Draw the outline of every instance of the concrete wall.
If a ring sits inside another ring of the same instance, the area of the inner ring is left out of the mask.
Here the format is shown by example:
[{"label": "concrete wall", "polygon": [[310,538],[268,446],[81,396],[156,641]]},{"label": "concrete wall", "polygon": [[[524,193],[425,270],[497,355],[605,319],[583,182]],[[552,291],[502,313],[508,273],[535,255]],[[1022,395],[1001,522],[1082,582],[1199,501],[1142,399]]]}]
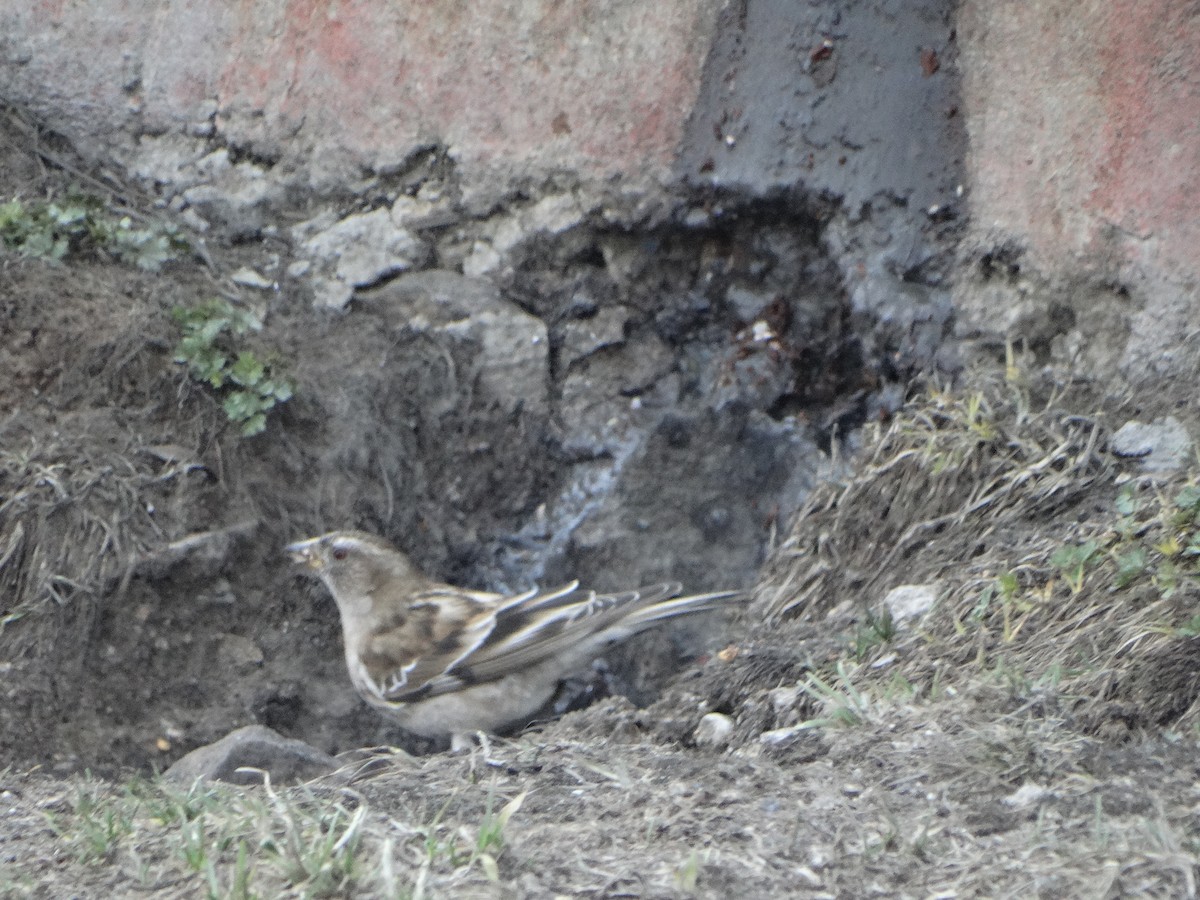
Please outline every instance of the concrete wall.
[{"label": "concrete wall", "polygon": [[350,0],[238,0],[231,2],[180,0],[150,4],[117,0],[38,2],[3,0],[0,4],[0,95],[39,109],[71,135],[89,137],[97,150],[184,128],[201,135],[215,133],[259,156],[310,166],[318,183],[363,168],[387,171],[425,144],[447,145],[474,172],[482,165],[554,168],[603,175],[613,172],[659,175],[667,172],[700,84],[700,72],[712,33],[719,0],[556,2],[552,0],[483,0],[469,4]]},{"label": "concrete wall", "polygon": [[[958,303],[964,319],[980,330],[1028,325],[1047,303],[1060,305],[1060,338],[1070,344],[1072,329],[1098,343],[1121,346],[1121,353],[1091,354],[1098,361],[1123,363],[1135,370],[1170,367],[1185,333],[1197,326],[1196,286],[1200,267],[1200,5],[1169,0],[1045,0],[1017,3],[965,0],[959,15],[959,36],[963,54],[964,100],[971,147],[968,159],[972,241],[978,255],[1006,245],[1020,272],[1003,290],[967,286]],[[1101,326],[1110,333],[1085,334]]]}]

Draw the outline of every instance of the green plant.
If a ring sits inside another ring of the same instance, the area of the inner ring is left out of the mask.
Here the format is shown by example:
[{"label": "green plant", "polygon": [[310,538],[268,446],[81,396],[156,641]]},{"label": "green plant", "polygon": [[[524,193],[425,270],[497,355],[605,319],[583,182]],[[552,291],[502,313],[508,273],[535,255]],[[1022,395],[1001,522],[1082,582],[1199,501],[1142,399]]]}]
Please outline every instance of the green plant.
[{"label": "green plant", "polygon": [[77,790],[69,814],[63,815],[47,814],[47,822],[56,835],[69,845],[80,862],[109,861],[123,840],[133,829],[134,812],[119,805],[107,802],[102,796],[100,788],[89,783],[80,786]]},{"label": "green plant", "polygon": [[672,873],[676,889],[683,894],[692,895],[696,893],[702,866],[701,856],[696,850],[692,850],[686,859],[674,868]]},{"label": "green plant", "polygon": [[839,660],[836,669],[837,679],[836,684],[831,684],[812,672],[808,673],[806,681],[799,685],[801,692],[816,701],[822,708],[824,715],[805,721],[802,727],[859,726],[867,723],[871,719],[872,705],[871,698],[853,685],[851,678],[853,673],[846,668],[844,661]]},{"label": "green plant", "polygon": [[1052,564],[1059,569],[1062,576],[1071,588],[1073,594],[1078,594],[1083,588],[1086,566],[1097,554],[1099,547],[1095,541],[1088,541],[1081,545],[1061,547],[1053,553],[1050,560]]},{"label": "green plant", "polygon": [[[488,878],[494,882],[500,880],[497,859],[504,846],[504,831],[511,817],[519,810],[527,794],[522,792],[504,805],[498,812],[493,812],[494,792],[489,790],[484,816],[476,832],[473,846],[468,843],[470,836],[466,829],[447,830],[442,824],[442,820],[453,798],[448,798],[429,824],[418,829],[423,836],[426,865],[432,865],[444,859],[452,869],[468,868],[478,862]],[[449,830],[447,838],[439,836]]]},{"label": "green plant", "polygon": [[1020,579],[1015,571],[1009,571],[999,575],[981,591],[980,596],[970,615],[970,619],[977,624],[985,620],[997,599],[1001,616],[1004,642],[1009,644],[1018,636],[1028,616],[1034,609],[1033,602],[1022,596]]},{"label": "green plant", "polygon": [[1169,630],[1172,635],[1183,638],[1192,638],[1200,636],[1200,614],[1192,616],[1189,620]]},{"label": "green plant", "polygon": [[1145,548],[1137,545],[1117,554],[1115,558],[1117,569],[1114,584],[1116,588],[1124,588],[1137,580],[1146,573],[1148,566],[1148,557]]},{"label": "green plant", "polygon": [[898,632],[890,610],[885,606],[878,615],[871,610],[867,611],[865,623],[857,627],[850,640],[851,650],[857,662],[862,662],[874,648],[886,645],[894,639]]},{"label": "green plant", "polygon": [[504,831],[510,819],[520,808],[526,796],[524,791],[504,805],[498,813],[492,812],[493,794],[489,791],[485,816],[478,829],[475,849],[472,855],[472,861],[478,860],[487,876],[493,882],[499,882],[497,858],[504,845]]},{"label": "green plant", "polygon": [[164,263],[176,257],[188,245],[175,227],[164,223],[153,223],[147,227],[135,227],[130,215],[118,216],[108,211],[99,198],[72,191],[61,201],[23,201],[15,199],[0,205],[0,242],[26,256],[59,261],[70,252],[91,252],[102,257],[112,257],[150,271],[158,271]]},{"label": "green plant", "polygon": [[273,362],[260,360],[252,351],[236,348],[236,340],[261,329],[261,322],[250,312],[236,308],[223,299],[214,299],[192,307],[175,307],[171,315],[182,331],[182,337],[175,349],[175,362],[185,363],[192,378],[206,383],[219,392],[223,408],[229,420],[240,426],[243,436],[259,434],[265,429],[267,412],[292,396],[293,386],[289,379],[275,374]]}]

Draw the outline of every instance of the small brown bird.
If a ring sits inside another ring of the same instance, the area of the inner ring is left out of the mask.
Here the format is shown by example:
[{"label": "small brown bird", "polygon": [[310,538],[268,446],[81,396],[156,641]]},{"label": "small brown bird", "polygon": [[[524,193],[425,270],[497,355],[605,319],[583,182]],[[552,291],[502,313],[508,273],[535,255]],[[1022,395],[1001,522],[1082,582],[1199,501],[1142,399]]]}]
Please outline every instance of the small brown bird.
[{"label": "small brown bird", "polygon": [[369,703],[383,710],[411,733],[434,738],[451,737],[453,748],[465,747],[474,731],[493,732],[527,722],[551,697],[561,680],[578,672],[609,647],[668,618],[718,609],[741,594],[731,591],[679,597],[680,585],[668,583],[609,595],[578,588],[578,581],[550,591],[533,590],[510,596],[455,587],[430,579],[385,540],[363,532],[334,532],[289,545],[287,551],[326,583],[340,611],[348,672],[358,692]]}]

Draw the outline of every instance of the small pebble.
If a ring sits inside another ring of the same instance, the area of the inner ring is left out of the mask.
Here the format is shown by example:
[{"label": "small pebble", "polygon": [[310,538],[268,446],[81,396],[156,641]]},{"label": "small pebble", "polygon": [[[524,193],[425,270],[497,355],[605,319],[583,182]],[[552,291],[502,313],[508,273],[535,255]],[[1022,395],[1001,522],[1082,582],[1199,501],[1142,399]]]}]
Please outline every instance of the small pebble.
[{"label": "small pebble", "polygon": [[702,717],[694,733],[694,740],[698,746],[713,749],[721,749],[727,746],[734,729],[735,722],[730,716],[719,713],[708,713]]}]

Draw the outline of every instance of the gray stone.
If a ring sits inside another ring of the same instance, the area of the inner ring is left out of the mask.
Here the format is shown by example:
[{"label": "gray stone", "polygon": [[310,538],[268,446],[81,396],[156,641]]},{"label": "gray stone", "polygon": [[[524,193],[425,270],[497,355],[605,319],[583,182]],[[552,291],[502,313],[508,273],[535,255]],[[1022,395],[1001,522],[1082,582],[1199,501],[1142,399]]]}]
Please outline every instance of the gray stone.
[{"label": "gray stone", "polygon": [[580,224],[584,219],[586,212],[577,197],[572,194],[550,194],[542,198],[530,208],[522,214],[523,231],[529,233],[560,234]]},{"label": "gray stone", "polygon": [[768,700],[773,710],[777,716],[792,710],[799,704],[800,688],[796,685],[774,688],[768,692]]},{"label": "gray stone", "polygon": [[138,178],[148,182],[167,185],[179,190],[212,178],[209,171],[199,168],[207,158],[205,145],[180,133],[169,133],[155,137],[143,136],[138,141],[136,156],[131,169]]},{"label": "gray stone", "polygon": [[220,636],[220,641],[217,651],[218,660],[221,665],[226,666],[235,671],[244,672],[251,671],[261,666],[264,660],[263,652],[255,642],[244,636],[233,634],[225,634]]},{"label": "gray stone", "polygon": [[[653,394],[653,406],[667,405],[676,398],[664,396],[652,389],[666,377],[674,365],[674,356],[670,349],[654,335],[644,335],[618,346],[609,346],[578,361],[564,380],[559,410],[564,430],[564,446],[573,452],[592,454],[610,452],[626,442],[632,429],[639,424],[653,424],[659,415],[639,413]],[[678,395],[671,385],[663,385],[665,391]]]},{"label": "gray stone", "polygon": [[[229,526],[202,532],[191,533],[158,547],[136,561],[135,570],[139,575],[153,579],[163,578],[182,565],[187,565],[195,577],[214,578],[228,562],[232,553],[257,531],[258,520],[247,520]],[[178,464],[183,471],[196,470],[196,464],[184,461]]]},{"label": "gray stone", "polygon": [[1186,428],[1174,416],[1166,416],[1148,424],[1130,420],[1113,434],[1109,442],[1110,450],[1117,456],[1139,458],[1144,471],[1153,474],[1164,474],[1176,471],[1186,465],[1193,455],[1193,442]]},{"label": "gray stone", "polygon": [[[371,212],[349,216],[308,239],[302,246],[302,251],[332,273],[336,281],[351,289],[368,286],[387,276],[406,270],[424,257],[427,251],[423,243],[410,232],[394,223],[389,210],[381,208]],[[341,306],[350,296],[343,291],[334,289],[316,296],[317,306]]]},{"label": "gray stone", "polygon": [[500,268],[503,259],[499,251],[488,241],[478,240],[473,243],[471,250],[462,263],[463,274],[469,277],[481,277],[495,271]]},{"label": "gray stone", "polygon": [[[260,725],[252,725],[237,729],[218,741],[192,751],[173,764],[164,774],[165,779],[188,786],[197,780],[215,780],[238,784],[260,784],[263,780],[262,772],[268,772],[272,783],[307,781],[333,772],[339,767],[334,758],[301,741],[283,737],[273,730]],[[238,771],[243,769],[251,769],[259,771]]]},{"label": "gray stone", "polygon": [[902,585],[892,589],[884,598],[883,603],[888,610],[894,622],[898,623],[906,620],[919,618],[931,609],[937,598],[937,586],[932,584]]},{"label": "gray stone", "polygon": [[574,362],[593,353],[602,348],[622,344],[625,340],[624,329],[629,317],[624,308],[619,306],[607,306],[597,311],[593,316],[568,320],[561,327],[561,335],[560,364],[563,369],[569,368]]},{"label": "gray stone", "polygon": [[249,287],[261,290],[268,290],[277,287],[276,283],[248,267],[242,267],[235,271],[230,277],[233,282],[240,286]]},{"label": "gray stone", "polygon": [[791,762],[804,762],[811,761],[826,755],[830,750],[820,730],[800,724],[784,728],[770,730],[762,733],[759,739],[760,745],[770,756],[786,756]]},{"label": "gray stone", "polygon": [[726,292],[725,298],[731,309],[740,321],[750,324],[772,301],[775,297],[771,292],[754,291],[738,286],[731,286]]},{"label": "gray stone", "polygon": [[710,712],[703,716],[696,728],[693,737],[698,747],[716,750],[722,749],[727,746],[734,731],[735,723],[731,717],[720,713]]},{"label": "gray stone", "polygon": [[804,429],[755,412],[747,416],[730,412],[686,415],[645,408],[639,415],[658,415],[649,432],[615,455],[616,464],[607,484],[602,479],[589,509],[571,536],[571,573],[600,588],[617,588],[632,578],[649,581],[670,577],[695,590],[728,586],[732,577],[741,577],[761,562],[763,542],[778,521],[786,521],[813,482],[820,455]]},{"label": "gray stone", "polygon": [[202,218],[227,230],[232,237],[255,237],[267,226],[271,211],[283,202],[285,187],[259,167],[248,163],[240,163],[227,169],[216,165],[212,180],[196,184],[183,192],[183,198]]},{"label": "gray stone", "polygon": [[486,395],[499,402],[510,412],[519,408],[541,416],[548,409],[549,343],[545,325],[538,319],[503,299],[495,286],[488,282],[441,270],[429,270],[402,276],[377,289],[359,293],[362,301],[386,310],[398,328],[439,334],[478,345],[475,361],[480,386]]}]

